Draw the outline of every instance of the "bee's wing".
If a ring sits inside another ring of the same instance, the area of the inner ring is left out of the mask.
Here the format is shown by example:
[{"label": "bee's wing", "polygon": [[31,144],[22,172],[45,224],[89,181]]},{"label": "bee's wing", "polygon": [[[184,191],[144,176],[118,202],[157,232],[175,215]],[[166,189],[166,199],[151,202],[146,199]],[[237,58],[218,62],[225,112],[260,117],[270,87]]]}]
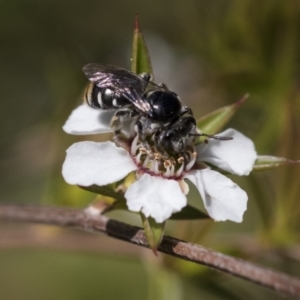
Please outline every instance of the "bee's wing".
[{"label": "bee's wing", "polygon": [[146,88],[149,82],[129,71],[125,69],[116,66],[110,65],[105,65],[94,63],[93,64],[89,64],[83,67],[83,71],[89,80],[94,83],[101,88],[110,88],[115,91],[116,91],[124,97],[136,107],[139,111],[146,113],[150,108],[149,104],[148,104],[143,95]]},{"label": "bee's wing", "polygon": [[117,90],[123,93],[126,88],[130,88],[135,90],[142,95],[144,90],[147,85],[147,83],[144,79],[125,69],[116,66],[110,65],[105,65],[93,63],[94,64],[89,64],[83,67],[83,71],[89,80],[94,83],[101,88],[110,88],[113,90]]}]

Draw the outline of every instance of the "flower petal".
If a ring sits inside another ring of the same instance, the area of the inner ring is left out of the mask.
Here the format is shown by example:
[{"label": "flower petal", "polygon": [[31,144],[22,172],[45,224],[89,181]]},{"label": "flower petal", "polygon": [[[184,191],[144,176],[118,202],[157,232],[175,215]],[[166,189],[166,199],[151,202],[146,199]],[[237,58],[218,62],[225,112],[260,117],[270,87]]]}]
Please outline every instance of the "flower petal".
[{"label": "flower petal", "polygon": [[185,177],[195,184],[199,191],[203,200],[205,208],[206,208],[210,216],[217,221],[221,221],[230,220],[236,222],[241,222],[243,218],[243,215],[247,207],[247,203],[248,197],[245,191],[242,190],[239,186],[223,175],[218,172],[208,169],[204,169],[202,170],[192,171],[188,174]]},{"label": "flower petal", "polygon": [[172,214],[181,210],[186,205],[187,201],[185,195],[183,194],[177,181],[173,180],[169,180],[161,177],[153,176],[148,174],[144,174],[126,190],[125,196],[129,210],[134,211],[142,211],[145,216],[154,218],[156,222],[160,223],[169,218]]},{"label": "flower petal", "polygon": [[63,130],[67,133],[77,135],[81,135],[103,133],[112,132],[109,124],[112,117],[115,111],[107,111],[99,109],[94,109],[85,104],[83,104],[73,110],[63,127]]},{"label": "flower petal", "polygon": [[255,161],[257,156],[253,142],[248,138],[241,133],[233,129],[228,129],[223,132],[217,135],[220,136],[233,137],[233,139],[226,141],[210,139],[207,144],[203,143],[197,147],[198,159],[212,164],[224,170],[234,174],[241,175],[248,175],[252,170]]},{"label": "flower petal", "polygon": [[100,186],[112,183],[125,177],[130,172],[137,169],[137,167],[126,150],[116,147],[115,144],[109,141],[100,143],[86,141],[73,144],[67,151],[67,155],[63,165],[62,174],[67,183],[76,185],[89,186],[94,184]]}]

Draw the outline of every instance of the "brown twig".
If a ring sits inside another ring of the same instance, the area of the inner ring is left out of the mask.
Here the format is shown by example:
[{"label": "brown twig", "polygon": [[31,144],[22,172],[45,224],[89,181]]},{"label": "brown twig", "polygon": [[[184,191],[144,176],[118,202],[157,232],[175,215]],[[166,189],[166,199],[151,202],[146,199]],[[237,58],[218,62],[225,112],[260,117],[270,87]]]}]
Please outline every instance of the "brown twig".
[{"label": "brown twig", "polygon": [[45,249],[64,251],[71,251],[95,254],[109,256],[117,255],[118,257],[122,257],[130,259],[144,258],[147,253],[148,249],[140,247],[130,243],[125,243],[122,241],[117,239],[113,239],[106,235],[98,235],[98,239],[92,234],[87,234],[83,231],[67,230],[62,226],[58,231],[57,227],[49,230],[49,225],[31,224],[22,224],[22,226],[15,226],[17,225],[8,223],[6,224],[0,223],[0,250],[7,249]]},{"label": "brown twig", "polygon": [[[199,245],[192,244],[167,236],[165,236],[158,250],[161,252],[216,269],[247,280],[281,293],[300,299],[300,280],[289,276],[282,273],[263,268],[245,261],[238,259],[210,250]],[[42,224],[49,224],[67,227],[77,228],[86,231],[106,234],[112,237],[145,247],[149,247],[143,230],[139,228],[102,216],[93,217],[80,210],[65,208],[35,206],[29,205],[0,205],[0,220],[30,222]]]}]

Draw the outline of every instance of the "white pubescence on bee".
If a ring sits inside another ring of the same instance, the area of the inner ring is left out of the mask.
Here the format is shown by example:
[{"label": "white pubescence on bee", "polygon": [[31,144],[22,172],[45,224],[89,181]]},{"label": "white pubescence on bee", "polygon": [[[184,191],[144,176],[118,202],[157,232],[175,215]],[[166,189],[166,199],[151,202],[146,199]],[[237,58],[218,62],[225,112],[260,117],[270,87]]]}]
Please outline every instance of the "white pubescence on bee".
[{"label": "white pubescence on bee", "polygon": [[102,106],[102,97],[101,92],[98,92],[97,96],[97,100],[100,106]]},{"label": "white pubescence on bee", "polygon": [[114,99],[113,98],[112,103],[114,107],[118,107],[117,99]]}]

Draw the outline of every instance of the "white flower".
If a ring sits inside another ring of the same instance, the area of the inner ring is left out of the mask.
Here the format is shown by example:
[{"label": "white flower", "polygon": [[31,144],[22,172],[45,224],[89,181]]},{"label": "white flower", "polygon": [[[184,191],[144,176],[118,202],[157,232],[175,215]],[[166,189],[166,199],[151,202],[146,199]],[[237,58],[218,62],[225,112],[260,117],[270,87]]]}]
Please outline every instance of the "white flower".
[{"label": "white flower", "polygon": [[63,127],[64,131],[70,134],[79,135],[95,134],[100,133],[112,132],[109,126],[110,121],[114,111],[110,111],[98,110],[94,109],[85,104],[82,104],[74,110],[71,114]]},{"label": "white flower", "polygon": [[[147,217],[152,217],[159,223],[169,218],[173,213],[178,212],[188,203],[185,194],[185,179],[190,180],[197,188],[203,200],[208,213],[214,220],[219,221],[231,220],[240,223],[247,206],[248,195],[237,185],[225,176],[209,168],[196,169],[194,165],[195,160],[209,163],[232,174],[243,175],[248,175],[252,168],[257,156],[255,150],[253,142],[241,133],[233,129],[228,129],[217,135],[233,137],[233,139],[228,141],[212,140],[197,146],[197,153],[191,156],[189,163],[178,162],[176,166],[169,164],[169,160],[164,161],[163,172],[157,160],[152,158],[142,149],[137,136],[131,144],[130,152],[109,141],[100,143],[86,141],[73,144],[67,151],[66,159],[64,163],[62,172],[65,179],[69,184],[85,186],[96,185],[100,186],[115,182],[123,178],[132,171],[136,171],[137,179],[125,192],[125,196],[129,210],[136,212],[140,211]],[[109,131],[107,121],[101,122],[101,116],[108,113],[100,110],[90,109],[90,115],[85,104],[74,111],[63,128],[66,132],[76,134],[89,134]],[[80,109],[85,113],[85,118],[81,117]]]}]

